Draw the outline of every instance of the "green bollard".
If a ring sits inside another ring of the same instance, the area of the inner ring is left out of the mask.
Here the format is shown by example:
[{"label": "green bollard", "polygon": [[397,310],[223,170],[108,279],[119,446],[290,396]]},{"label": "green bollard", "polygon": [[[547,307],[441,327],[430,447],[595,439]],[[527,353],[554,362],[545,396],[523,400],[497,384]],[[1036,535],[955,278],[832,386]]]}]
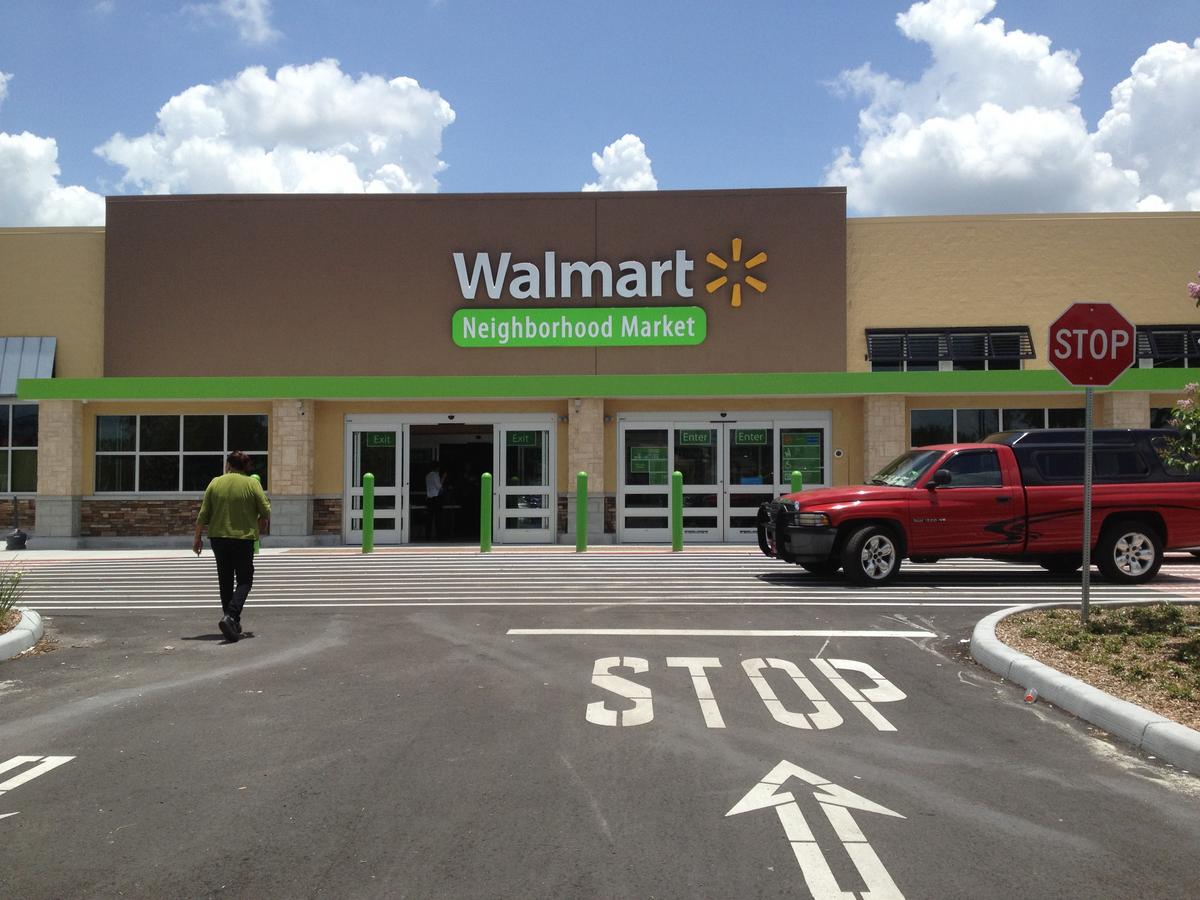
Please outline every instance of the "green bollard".
[{"label": "green bollard", "polygon": [[[259,555],[260,551],[260,538],[256,536],[253,547],[253,555]],[[251,476],[261,487],[261,477],[257,474],[252,474]]]},{"label": "green bollard", "polygon": [[672,552],[680,552],[683,548],[683,477],[681,472],[675,471],[672,476],[671,511]]},{"label": "green bollard", "polygon": [[375,476],[370,473],[365,473],[363,477],[363,505],[362,553],[367,554],[372,553],[374,548],[374,498]]},{"label": "green bollard", "polygon": [[587,510],[588,474],[581,470],[577,475],[577,486],[576,497],[577,505],[576,528],[577,533],[576,546],[576,551],[581,553],[587,551]]},{"label": "green bollard", "polygon": [[480,553],[491,553],[492,543],[492,485],[493,477],[491,473],[483,473],[481,477],[480,520]]},{"label": "green bollard", "polygon": [[793,470],[791,473],[791,493],[797,493],[803,491],[803,473],[799,470]]}]

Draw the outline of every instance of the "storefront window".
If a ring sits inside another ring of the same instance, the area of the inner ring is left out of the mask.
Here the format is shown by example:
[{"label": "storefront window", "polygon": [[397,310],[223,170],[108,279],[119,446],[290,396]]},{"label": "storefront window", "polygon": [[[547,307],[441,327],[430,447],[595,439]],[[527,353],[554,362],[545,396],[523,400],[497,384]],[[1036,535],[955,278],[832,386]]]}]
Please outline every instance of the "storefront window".
[{"label": "storefront window", "polygon": [[268,487],[268,417],[264,415],[122,415],[96,417],[95,493],[120,492],[201,492],[212,479],[223,472],[225,455],[234,450],[241,450],[249,454],[254,465],[253,470]]},{"label": "storefront window", "polygon": [[1004,431],[1016,430],[1039,429],[1045,427],[1046,419],[1045,409],[1004,409],[1002,417],[1002,427]]},{"label": "storefront window", "polygon": [[1086,424],[1086,411],[1082,408],[1065,408],[1061,409],[1048,409],[1048,428],[1084,428]]},{"label": "storefront window", "polygon": [[792,471],[801,471],[804,484],[824,484],[824,430],[819,428],[780,428],[780,483],[790,484]]},{"label": "storefront window", "polygon": [[0,493],[35,493],[37,486],[38,407],[34,404],[0,404]]},{"label": "storefront window", "polygon": [[981,441],[989,435],[1001,431],[1052,428],[1083,428],[1085,412],[1082,408],[1036,408],[1030,409],[965,408],[961,409],[912,410],[910,418],[910,446],[916,447],[936,443],[968,443]]},{"label": "storefront window", "polygon": [[625,432],[625,484],[629,486],[666,486],[668,482],[668,464],[667,429],[630,429]]},{"label": "storefront window", "polygon": [[921,409],[911,411],[911,446],[918,447],[931,444],[949,443],[954,441],[954,411],[949,409]]},{"label": "storefront window", "polygon": [[999,411],[995,409],[957,409],[956,414],[956,440],[961,443],[979,442],[989,435],[999,431]]},{"label": "storefront window", "polygon": [[709,485],[718,483],[717,465],[718,455],[717,430],[710,428],[681,428],[675,429],[675,470],[682,474],[684,485]]},{"label": "storefront window", "polygon": [[774,483],[774,431],[771,427],[755,428],[730,427],[729,432],[729,465],[731,485],[761,485]]}]

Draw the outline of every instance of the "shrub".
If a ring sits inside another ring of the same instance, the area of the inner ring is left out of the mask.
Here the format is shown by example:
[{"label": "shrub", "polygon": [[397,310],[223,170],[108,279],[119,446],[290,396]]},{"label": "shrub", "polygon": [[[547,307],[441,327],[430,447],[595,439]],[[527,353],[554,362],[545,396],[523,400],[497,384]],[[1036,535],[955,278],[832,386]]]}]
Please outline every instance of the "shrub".
[{"label": "shrub", "polygon": [[22,571],[10,563],[0,570],[0,621],[2,621],[17,603],[23,593],[23,589],[21,585]]}]

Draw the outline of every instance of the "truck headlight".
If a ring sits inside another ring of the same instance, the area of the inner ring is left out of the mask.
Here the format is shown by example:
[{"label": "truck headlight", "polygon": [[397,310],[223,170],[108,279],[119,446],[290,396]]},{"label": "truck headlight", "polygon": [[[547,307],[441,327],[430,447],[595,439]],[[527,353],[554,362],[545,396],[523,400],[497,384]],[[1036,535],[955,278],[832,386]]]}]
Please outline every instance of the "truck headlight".
[{"label": "truck headlight", "polygon": [[807,512],[805,513],[797,513],[794,519],[795,525],[806,527],[827,527],[831,524],[828,514],[820,513]]}]

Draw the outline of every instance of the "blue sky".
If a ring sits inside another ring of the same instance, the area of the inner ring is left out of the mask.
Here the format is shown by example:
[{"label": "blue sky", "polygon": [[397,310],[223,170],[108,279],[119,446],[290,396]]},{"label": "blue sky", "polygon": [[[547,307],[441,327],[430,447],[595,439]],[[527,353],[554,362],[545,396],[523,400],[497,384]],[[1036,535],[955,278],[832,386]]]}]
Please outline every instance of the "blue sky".
[{"label": "blue sky", "polygon": [[339,2],[324,0],[0,0],[0,225],[96,224],[104,193],[359,190],[470,192],[772,187],[846,184],[852,215],[1200,208],[1200,3],[1025,0],[928,0],[924,2],[622,2],[417,0],[413,2]]}]

